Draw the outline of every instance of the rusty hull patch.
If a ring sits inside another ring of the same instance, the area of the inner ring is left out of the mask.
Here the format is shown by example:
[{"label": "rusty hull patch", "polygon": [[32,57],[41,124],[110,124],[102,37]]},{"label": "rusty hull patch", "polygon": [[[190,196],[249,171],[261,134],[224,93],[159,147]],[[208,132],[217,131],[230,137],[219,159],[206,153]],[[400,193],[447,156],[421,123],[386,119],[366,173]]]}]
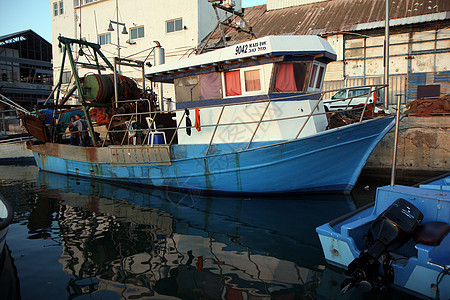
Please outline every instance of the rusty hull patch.
[{"label": "rusty hull patch", "polygon": [[102,148],[73,146],[63,144],[48,143],[40,145],[34,145],[31,147],[33,151],[43,156],[51,156],[69,160],[92,163],[102,163],[120,165],[140,165],[144,164],[161,165],[171,165],[170,152],[170,146],[166,145],[150,146],[111,146]]},{"label": "rusty hull patch", "polygon": [[106,148],[84,147],[61,144],[53,143],[46,143],[44,144],[31,146],[32,151],[38,153],[42,155],[51,156],[70,160],[86,162],[95,163],[110,163],[108,152]]}]

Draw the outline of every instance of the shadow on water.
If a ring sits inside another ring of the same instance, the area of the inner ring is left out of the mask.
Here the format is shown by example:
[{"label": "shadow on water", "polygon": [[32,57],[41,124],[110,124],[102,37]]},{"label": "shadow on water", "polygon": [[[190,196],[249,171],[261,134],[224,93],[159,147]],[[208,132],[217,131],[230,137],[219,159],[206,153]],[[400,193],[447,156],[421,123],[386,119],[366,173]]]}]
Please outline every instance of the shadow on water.
[{"label": "shadow on water", "polygon": [[[136,299],[140,298],[223,299],[317,299],[340,298],[339,286],[343,278],[340,271],[329,267],[325,262],[315,228],[356,208],[351,196],[342,195],[299,196],[286,198],[212,197],[155,189],[120,186],[98,181],[42,172],[38,172],[34,182],[25,180],[23,174],[7,180],[2,179],[2,189],[8,188],[16,210],[16,226],[27,227],[25,241],[11,230],[14,257],[14,248],[25,257],[40,253],[36,256],[48,255],[41,249],[33,252],[32,246],[55,250],[52,270],[54,279],[43,279],[58,285],[53,293],[46,287],[47,294],[31,293],[28,288],[38,284],[39,279],[27,275],[26,266],[18,266],[22,294],[43,297],[54,294],[58,298],[75,298],[79,296]],[[352,300],[363,296],[355,290],[344,297]],[[52,260],[38,257],[46,262]],[[364,298],[374,297],[366,294]]]}]

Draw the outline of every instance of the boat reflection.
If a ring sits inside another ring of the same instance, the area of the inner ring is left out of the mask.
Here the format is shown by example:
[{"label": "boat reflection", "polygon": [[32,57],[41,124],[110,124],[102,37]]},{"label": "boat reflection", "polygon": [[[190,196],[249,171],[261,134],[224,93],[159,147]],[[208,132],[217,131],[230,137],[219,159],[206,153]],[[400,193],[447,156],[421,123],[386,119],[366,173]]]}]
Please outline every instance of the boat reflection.
[{"label": "boat reflection", "polygon": [[19,281],[16,267],[14,263],[14,260],[11,255],[11,252],[7,244],[2,244],[2,251],[0,255],[0,276],[1,298],[4,299],[21,299]]},{"label": "boat reflection", "polygon": [[326,221],[355,209],[354,203],[349,196],[292,197],[279,199],[214,197],[154,189],[118,186],[109,183],[43,172],[39,171],[36,186],[43,198],[36,205],[29,217],[29,225],[35,232],[48,227],[48,222],[57,221],[60,227],[63,252],[59,260],[65,272],[73,276],[67,287],[71,297],[101,292],[103,296],[115,294],[125,298],[164,297],[219,299],[262,299],[292,296],[315,296],[323,272],[325,261],[314,228]]}]

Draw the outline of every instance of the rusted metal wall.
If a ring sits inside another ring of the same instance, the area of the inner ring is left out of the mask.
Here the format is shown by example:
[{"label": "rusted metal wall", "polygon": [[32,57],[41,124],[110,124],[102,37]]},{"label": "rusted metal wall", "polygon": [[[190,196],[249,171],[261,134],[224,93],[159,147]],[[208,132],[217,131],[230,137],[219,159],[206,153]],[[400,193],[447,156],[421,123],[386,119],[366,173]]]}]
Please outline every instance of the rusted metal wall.
[{"label": "rusted metal wall", "polygon": [[[390,37],[390,59],[389,63],[390,83],[389,103],[394,105],[397,101],[397,95],[401,94],[403,103],[417,99],[417,87],[421,85],[441,84],[441,94],[448,93],[450,84],[450,62],[448,58],[450,50],[450,29],[443,27],[441,23],[411,30],[411,28],[397,29]],[[334,89],[346,86],[373,84],[382,84],[384,71],[383,54],[383,47],[384,37],[380,31],[377,35],[367,35],[352,33],[333,35],[327,37],[334,48],[342,49],[342,61],[333,62],[329,64],[324,85],[325,89]]]}]

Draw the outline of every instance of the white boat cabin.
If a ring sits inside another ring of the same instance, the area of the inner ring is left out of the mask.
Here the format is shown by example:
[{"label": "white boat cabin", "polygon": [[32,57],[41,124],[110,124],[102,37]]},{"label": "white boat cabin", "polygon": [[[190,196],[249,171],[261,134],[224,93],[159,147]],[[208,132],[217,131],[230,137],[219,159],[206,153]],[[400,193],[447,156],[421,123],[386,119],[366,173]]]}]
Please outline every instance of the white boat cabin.
[{"label": "white boat cabin", "polygon": [[[300,136],[307,136],[325,130],[327,123],[323,103],[316,104],[321,94],[305,96],[306,93],[315,93],[321,91],[327,63],[336,59],[336,54],[327,41],[317,36],[269,36],[228,47],[189,58],[152,67],[146,77],[154,82],[174,83],[178,123],[185,117],[185,109],[190,110],[190,116],[193,120],[200,119],[200,126],[190,136],[183,130],[178,130],[178,144],[209,144],[213,138],[215,143],[244,143],[249,141],[260,142],[284,141]],[[314,109],[314,116],[308,117]],[[302,125],[308,119],[307,125]],[[233,126],[241,125],[238,129]],[[297,134],[301,128],[301,134]]]}]

